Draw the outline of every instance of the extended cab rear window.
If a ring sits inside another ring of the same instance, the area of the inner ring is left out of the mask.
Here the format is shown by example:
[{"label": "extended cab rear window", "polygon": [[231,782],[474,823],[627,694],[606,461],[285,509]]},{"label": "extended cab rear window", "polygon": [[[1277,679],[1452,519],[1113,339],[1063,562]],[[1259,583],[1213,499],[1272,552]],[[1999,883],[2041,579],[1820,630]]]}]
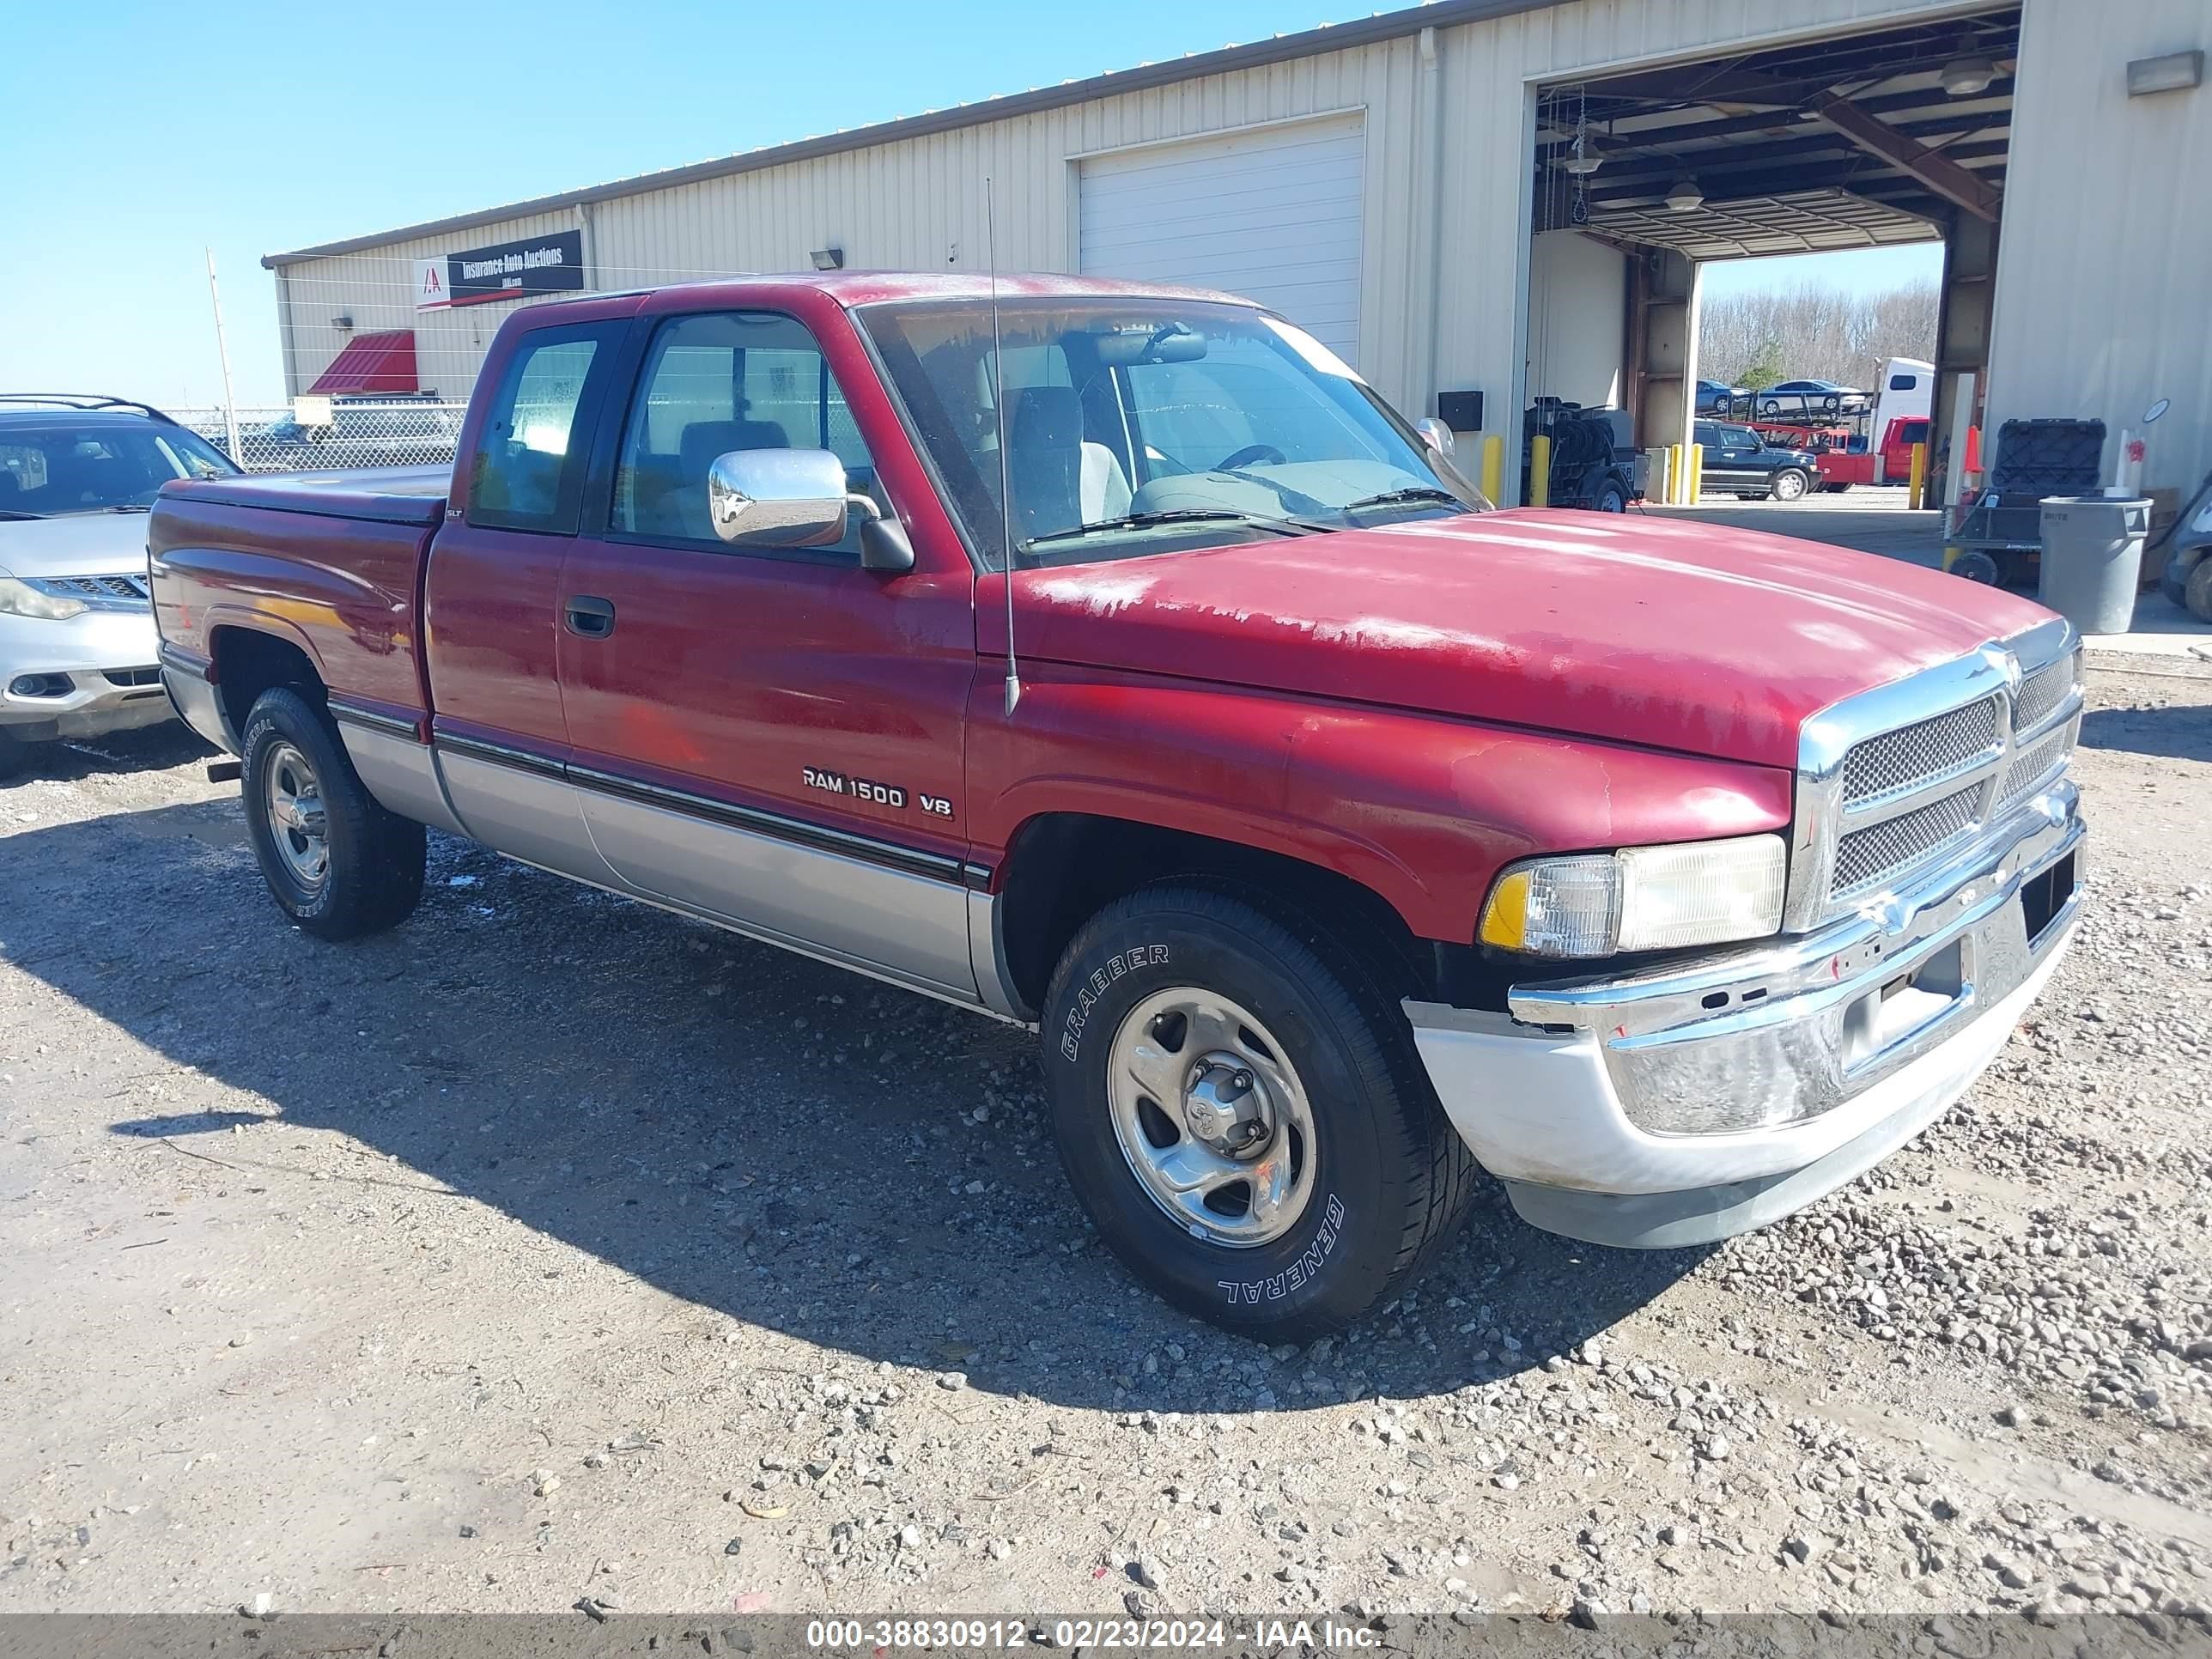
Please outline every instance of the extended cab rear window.
[{"label": "extended cab rear window", "polygon": [[563,534],[575,532],[592,422],[623,324],[605,323],[539,330],[525,335],[509,361],[487,411],[471,463],[466,518],[474,526]]}]

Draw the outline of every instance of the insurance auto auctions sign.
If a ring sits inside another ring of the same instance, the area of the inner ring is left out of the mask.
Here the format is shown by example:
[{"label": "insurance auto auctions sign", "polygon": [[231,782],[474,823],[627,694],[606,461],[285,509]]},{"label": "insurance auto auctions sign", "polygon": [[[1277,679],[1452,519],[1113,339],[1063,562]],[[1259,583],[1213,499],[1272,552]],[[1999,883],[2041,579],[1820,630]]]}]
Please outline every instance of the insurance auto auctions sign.
[{"label": "insurance auto auctions sign", "polygon": [[417,261],[415,307],[419,310],[464,305],[550,293],[581,290],[586,287],[580,231],[571,230],[447,255],[442,260]]}]

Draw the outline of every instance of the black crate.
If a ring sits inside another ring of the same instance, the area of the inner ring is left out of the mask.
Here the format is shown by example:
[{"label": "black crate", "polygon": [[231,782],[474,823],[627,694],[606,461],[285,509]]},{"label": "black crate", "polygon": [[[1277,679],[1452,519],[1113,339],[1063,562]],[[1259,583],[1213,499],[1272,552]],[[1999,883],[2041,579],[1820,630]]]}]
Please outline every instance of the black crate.
[{"label": "black crate", "polygon": [[2005,500],[2039,501],[2045,497],[2087,495],[2099,489],[2106,426],[2100,419],[2050,418],[2007,421],[2001,426],[1986,488]]}]

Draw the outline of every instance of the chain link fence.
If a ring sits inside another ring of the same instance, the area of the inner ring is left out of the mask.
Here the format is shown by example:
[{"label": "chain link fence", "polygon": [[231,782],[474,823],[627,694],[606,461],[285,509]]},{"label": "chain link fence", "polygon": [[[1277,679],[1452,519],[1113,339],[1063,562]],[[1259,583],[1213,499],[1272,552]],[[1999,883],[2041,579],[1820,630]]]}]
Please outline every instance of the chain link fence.
[{"label": "chain link fence", "polygon": [[[291,406],[240,407],[235,410],[239,452],[231,457],[248,472],[451,465],[466,404],[421,398],[349,399],[331,400],[329,424],[303,422]],[[228,455],[233,452],[225,410],[200,407],[165,411]]]}]

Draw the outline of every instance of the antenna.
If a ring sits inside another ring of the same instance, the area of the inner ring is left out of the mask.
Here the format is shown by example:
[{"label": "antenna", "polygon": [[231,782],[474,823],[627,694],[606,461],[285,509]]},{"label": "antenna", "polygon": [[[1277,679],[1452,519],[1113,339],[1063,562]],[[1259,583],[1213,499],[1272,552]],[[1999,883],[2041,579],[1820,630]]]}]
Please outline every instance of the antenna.
[{"label": "antenna", "polygon": [[1012,529],[1007,425],[998,301],[998,280],[995,253],[995,215],[993,179],[986,175],[987,253],[993,345],[993,391],[1000,475],[1006,629],[1006,665],[1005,684],[1005,714],[1011,719],[1022,694],[1014,640],[1014,571],[1015,547]]}]

